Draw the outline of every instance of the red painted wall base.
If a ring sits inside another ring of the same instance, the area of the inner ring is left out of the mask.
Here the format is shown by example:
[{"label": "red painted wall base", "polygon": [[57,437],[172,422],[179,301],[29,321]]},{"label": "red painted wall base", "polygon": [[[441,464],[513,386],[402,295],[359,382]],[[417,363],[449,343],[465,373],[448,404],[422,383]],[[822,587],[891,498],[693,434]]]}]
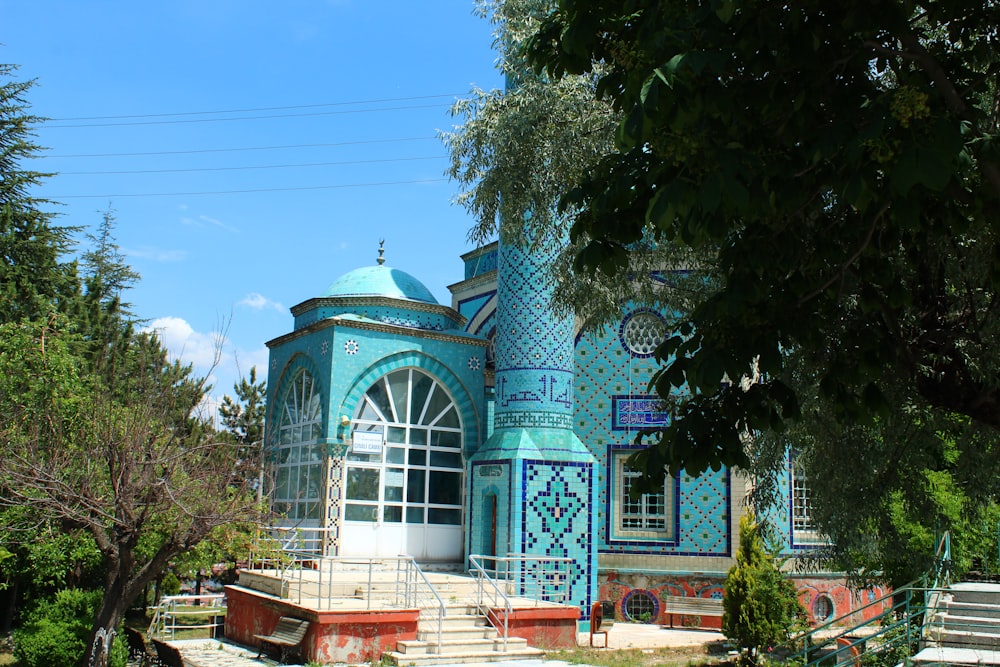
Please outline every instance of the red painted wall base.
[{"label": "red painted wall base", "polygon": [[301,656],[304,661],[357,664],[377,661],[384,652],[395,650],[397,641],[416,638],[419,610],[368,610],[318,611],[299,606],[287,601],[237,586],[226,586],[227,610],[225,632],[227,637],[241,644],[258,647],[259,643],[253,636],[270,634],[281,616],[290,616],[310,621],[311,625],[303,642]]},{"label": "red painted wall base", "polygon": [[[510,635],[526,639],[530,646],[545,649],[574,648],[577,644],[577,622],[581,614],[579,609],[571,607],[535,607],[513,610],[508,624]],[[490,612],[489,617],[494,626],[499,628],[503,625],[502,610],[495,609]]]}]

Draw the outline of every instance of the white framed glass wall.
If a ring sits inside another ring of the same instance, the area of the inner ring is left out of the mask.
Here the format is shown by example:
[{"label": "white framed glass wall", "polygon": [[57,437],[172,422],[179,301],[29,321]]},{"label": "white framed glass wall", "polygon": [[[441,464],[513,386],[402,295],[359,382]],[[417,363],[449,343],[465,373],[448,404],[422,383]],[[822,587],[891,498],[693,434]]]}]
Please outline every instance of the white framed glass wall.
[{"label": "white framed glass wall", "polygon": [[347,455],[344,489],[344,553],[410,554],[416,557],[443,560],[461,558],[462,540],[463,439],[461,418],[456,404],[443,385],[431,376],[416,368],[407,368],[391,372],[374,383],[364,395],[352,421],[352,444]]},{"label": "white framed glass wall", "polygon": [[274,477],[274,491],[272,495],[272,504],[275,511],[283,515],[287,522],[293,522],[299,525],[318,526],[322,511],[326,476],[326,462],[324,446],[320,444],[322,421],[322,409],[320,393],[316,381],[309,372],[303,369],[298,371],[293,378],[280,410],[277,440],[271,453]]}]

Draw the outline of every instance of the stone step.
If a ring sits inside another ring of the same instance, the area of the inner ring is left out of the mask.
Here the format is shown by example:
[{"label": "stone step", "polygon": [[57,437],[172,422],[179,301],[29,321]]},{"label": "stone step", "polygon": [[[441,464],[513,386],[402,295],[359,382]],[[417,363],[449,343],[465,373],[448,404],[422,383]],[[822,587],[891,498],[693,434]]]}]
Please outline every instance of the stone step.
[{"label": "stone step", "polygon": [[414,656],[437,655],[450,655],[458,653],[484,653],[488,654],[497,653],[505,654],[528,649],[527,642],[523,638],[509,637],[505,650],[503,638],[494,638],[466,639],[444,639],[439,647],[435,640],[402,640],[397,643],[396,653],[404,655],[408,658]]},{"label": "stone step", "polygon": [[1000,601],[1000,584],[967,582],[955,583],[950,587],[949,592],[953,599],[954,604],[958,605],[975,604],[983,604],[996,606]]},{"label": "stone step", "polygon": [[1000,665],[1000,652],[988,650],[980,650],[969,648],[937,647],[929,647],[923,649],[910,659],[916,664],[932,666],[943,665],[969,666]]},{"label": "stone step", "polygon": [[[454,626],[450,627],[442,627],[442,638],[449,640],[476,639],[491,639],[497,636],[497,631],[494,627],[480,626],[469,626],[457,627]],[[418,628],[417,639],[432,642],[437,640],[437,630],[429,626],[425,629]]]},{"label": "stone step", "polygon": [[992,617],[972,615],[972,611],[960,614],[955,614],[950,611],[935,616],[934,621],[936,625],[939,625],[945,629],[966,629],[980,632],[1000,634],[1000,617]]},{"label": "stone step", "polygon": [[[449,609],[446,616],[442,620],[442,626],[444,629],[453,628],[465,628],[469,627],[484,628],[493,627],[481,616],[476,614],[462,613],[458,613]],[[422,614],[418,624],[418,629],[436,630],[438,625],[437,617],[429,611],[425,614]],[[462,612],[466,611],[463,607]]]},{"label": "stone step", "polygon": [[527,648],[522,650],[500,651],[477,651],[459,652],[437,655],[412,656],[394,652],[383,654],[397,665],[409,667],[426,667],[434,665],[444,665],[477,663],[502,662],[520,660],[541,659],[545,653],[539,649]]},{"label": "stone step", "polygon": [[953,616],[964,616],[982,618],[991,618],[1000,620],[1000,604],[995,603],[971,602],[957,602],[953,601],[946,601],[941,605],[941,609],[946,613]]},{"label": "stone step", "polygon": [[1000,650],[1000,635],[986,632],[979,632],[971,630],[947,629],[940,635],[940,644],[945,647],[958,648],[969,648],[986,649],[994,651]]}]

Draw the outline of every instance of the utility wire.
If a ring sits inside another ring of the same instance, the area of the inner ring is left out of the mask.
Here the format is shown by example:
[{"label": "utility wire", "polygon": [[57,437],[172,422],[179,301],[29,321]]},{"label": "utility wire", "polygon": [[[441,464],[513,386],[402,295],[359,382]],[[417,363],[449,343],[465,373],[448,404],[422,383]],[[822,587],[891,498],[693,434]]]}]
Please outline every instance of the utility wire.
[{"label": "utility wire", "polygon": [[272,146],[204,149],[166,151],[111,153],[71,154],[42,155],[46,158],[60,158],[130,157],[214,153],[294,149],[300,148],[333,147],[356,145],[433,140],[438,141],[437,137],[428,136],[424,137],[413,137],[393,139],[383,139],[365,140],[331,143],[316,143]]},{"label": "utility wire", "polygon": [[130,170],[112,171],[62,171],[57,175],[116,175],[208,172],[235,171],[245,170],[313,167],[352,165],[444,159],[445,156],[432,156],[343,161],[269,165],[253,166],[219,167],[167,169]]},{"label": "utility wire", "polygon": [[54,195],[46,197],[54,202],[66,199],[104,199],[146,197],[189,196],[234,194],[321,190],[390,186],[397,185],[424,184],[443,182],[449,180],[445,178],[437,178],[433,179],[422,179],[403,181],[345,184],[335,185],[252,189],[216,191],[141,193],[132,193],[89,195]]},{"label": "utility wire", "polygon": [[112,120],[139,118],[155,118],[162,117],[254,112],[345,106],[363,104],[373,104],[443,98],[452,98],[461,97],[463,94],[440,94],[432,95],[341,102],[286,106],[262,107],[239,109],[199,111],[149,114],[119,115],[54,118],[50,121]]},{"label": "utility wire", "polygon": [[440,104],[429,104],[427,105],[417,105],[350,110],[317,112],[298,114],[279,114],[235,117],[229,118],[210,118],[194,119],[147,121],[112,123],[91,123],[60,125],[51,125],[47,123],[43,127],[50,129],[62,129],[96,127],[113,127],[184,124],[238,121],[281,118],[295,118],[338,115],[432,108],[440,107]]}]

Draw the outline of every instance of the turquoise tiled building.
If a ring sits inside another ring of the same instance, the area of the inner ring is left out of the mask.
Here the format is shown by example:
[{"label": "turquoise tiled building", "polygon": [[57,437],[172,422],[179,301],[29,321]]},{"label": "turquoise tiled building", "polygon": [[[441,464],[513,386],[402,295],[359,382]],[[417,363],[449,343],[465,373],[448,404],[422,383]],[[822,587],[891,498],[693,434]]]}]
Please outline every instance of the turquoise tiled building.
[{"label": "turquoise tiled building", "polygon": [[[570,595],[587,622],[592,602],[611,598],[626,619],[667,621],[663,601],[671,596],[722,597],[724,576],[731,565],[748,481],[730,469],[667,479],[661,492],[631,498],[632,472],[625,463],[639,428],[664,423],[668,416],[646,387],[655,368],[651,354],[667,330],[663,316],[647,309],[624,307],[618,325],[596,333],[580,333],[571,317],[557,317],[550,309],[546,253],[495,243],[463,255],[464,279],[450,286],[452,305],[440,305],[419,279],[385,264],[381,249],[376,264],[347,272],[321,294],[292,308],[293,331],[269,342],[268,446],[275,509],[322,554],[344,556],[413,556],[422,562],[465,566],[469,556],[531,555],[572,559]],[[789,465],[785,505],[775,516],[791,553],[816,541],[809,522],[808,487]],[[820,616],[849,611],[855,599],[838,576],[800,579],[804,602]],[[697,625],[717,626],[717,619],[697,619]]]}]

